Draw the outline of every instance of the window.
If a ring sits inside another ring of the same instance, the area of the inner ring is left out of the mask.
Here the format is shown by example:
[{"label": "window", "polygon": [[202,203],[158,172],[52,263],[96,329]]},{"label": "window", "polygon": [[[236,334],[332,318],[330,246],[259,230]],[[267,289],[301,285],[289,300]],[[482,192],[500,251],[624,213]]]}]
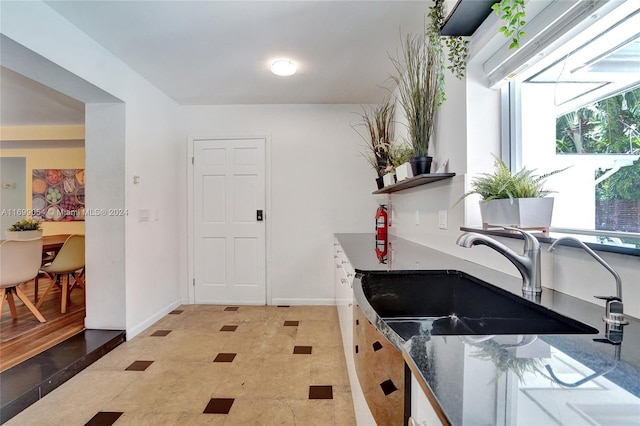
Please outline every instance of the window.
[{"label": "window", "polygon": [[511,141],[511,153],[518,153],[514,166],[534,168],[540,173],[571,166],[567,170],[546,180],[549,188],[556,191],[554,209],[553,228],[561,228],[639,233],[640,229],[640,6],[628,4],[602,18],[590,17],[590,24],[577,35],[555,47],[552,52],[540,53],[537,63],[509,82],[510,97],[519,113],[515,120],[516,136]]}]

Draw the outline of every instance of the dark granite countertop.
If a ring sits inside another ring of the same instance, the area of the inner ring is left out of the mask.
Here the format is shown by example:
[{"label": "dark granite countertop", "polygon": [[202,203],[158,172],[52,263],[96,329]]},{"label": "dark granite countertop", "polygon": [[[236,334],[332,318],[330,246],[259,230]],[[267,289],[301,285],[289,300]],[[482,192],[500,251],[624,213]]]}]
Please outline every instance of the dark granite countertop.
[{"label": "dark granite countertop", "polygon": [[[454,425],[516,424],[521,425],[594,424],[640,425],[640,320],[626,316],[631,323],[625,327],[622,343],[615,345],[606,341],[604,332],[603,307],[544,287],[539,305],[597,328],[599,334],[567,335],[432,336],[427,332],[407,338],[400,337],[373,309],[365,298],[360,280],[356,279],[353,284],[355,300],[369,320],[400,350],[428,397],[436,402],[442,419]],[[382,264],[376,255],[374,234],[336,234],[337,238],[351,264],[361,274],[372,271],[427,270],[449,270],[462,271],[521,297],[521,279],[482,266],[418,244],[391,236],[386,260]]]}]

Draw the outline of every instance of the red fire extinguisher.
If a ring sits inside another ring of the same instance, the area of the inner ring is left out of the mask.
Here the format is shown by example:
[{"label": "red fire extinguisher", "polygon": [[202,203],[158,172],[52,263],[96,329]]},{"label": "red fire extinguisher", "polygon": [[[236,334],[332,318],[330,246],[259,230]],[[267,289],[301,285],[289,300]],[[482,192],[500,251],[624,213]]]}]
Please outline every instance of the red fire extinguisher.
[{"label": "red fire extinguisher", "polygon": [[376,226],[376,245],[375,249],[376,255],[378,259],[381,263],[385,263],[387,254],[387,238],[388,216],[387,211],[385,205],[380,205],[377,210],[375,218]]},{"label": "red fire extinguisher", "polygon": [[377,239],[381,240],[386,238],[388,223],[388,216],[387,212],[386,205],[380,205],[376,212],[375,218],[376,228],[376,235]]}]

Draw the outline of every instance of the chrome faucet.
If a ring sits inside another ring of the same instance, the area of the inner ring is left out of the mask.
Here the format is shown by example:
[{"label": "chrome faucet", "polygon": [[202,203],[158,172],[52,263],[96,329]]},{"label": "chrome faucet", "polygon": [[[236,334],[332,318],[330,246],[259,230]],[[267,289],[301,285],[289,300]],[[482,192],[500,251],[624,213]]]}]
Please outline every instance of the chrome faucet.
[{"label": "chrome faucet", "polygon": [[582,241],[574,237],[567,236],[558,239],[552,243],[548,250],[552,252],[560,242],[566,240],[572,241],[580,246],[597,261],[609,271],[614,277],[616,285],[616,296],[593,296],[606,301],[606,313],[603,319],[607,324],[616,327],[628,324],[624,317],[623,311],[622,294],[622,286],[621,279],[618,273],[603,259]]},{"label": "chrome faucet", "polygon": [[523,279],[523,293],[529,295],[542,293],[541,280],[540,251],[540,246],[535,236],[530,233],[517,228],[507,227],[503,228],[521,233],[524,239],[523,255],[520,255],[500,242],[482,234],[474,233],[466,233],[462,235],[457,239],[456,243],[463,247],[469,248],[475,245],[485,245],[492,248],[502,254],[514,264],[521,274]]}]

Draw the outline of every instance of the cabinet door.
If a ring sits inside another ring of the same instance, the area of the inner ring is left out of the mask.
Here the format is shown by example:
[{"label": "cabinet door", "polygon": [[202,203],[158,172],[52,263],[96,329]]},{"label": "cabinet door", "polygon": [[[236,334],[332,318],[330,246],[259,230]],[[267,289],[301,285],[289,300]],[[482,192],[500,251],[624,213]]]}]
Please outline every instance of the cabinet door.
[{"label": "cabinet door", "polygon": [[353,294],[351,287],[355,273],[353,268],[349,262],[342,248],[338,242],[334,242],[334,261],[336,269],[335,270],[335,290],[336,304],[340,306],[352,304]]},{"label": "cabinet door", "polygon": [[411,375],[411,418],[413,422],[413,426],[432,426],[443,425],[436,412],[429,401],[413,373]]}]

